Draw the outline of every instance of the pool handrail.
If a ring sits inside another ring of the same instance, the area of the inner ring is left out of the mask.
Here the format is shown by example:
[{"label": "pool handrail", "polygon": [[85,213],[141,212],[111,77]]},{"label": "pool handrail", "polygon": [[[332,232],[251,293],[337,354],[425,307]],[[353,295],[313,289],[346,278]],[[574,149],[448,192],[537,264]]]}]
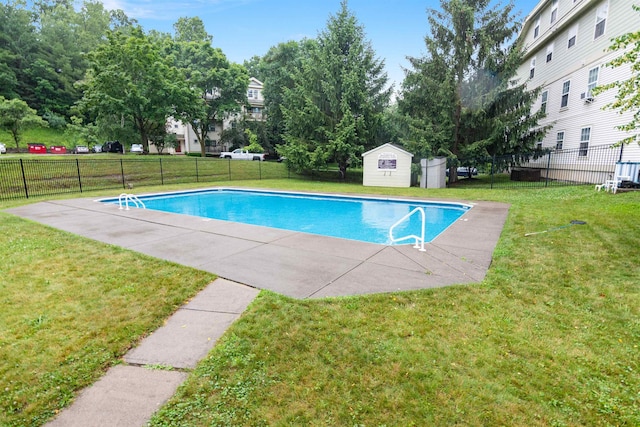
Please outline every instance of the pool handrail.
[{"label": "pool handrail", "polygon": [[[426,219],[426,215],[423,207],[416,207],[411,211],[391,226],[389,230],[389,236],[391,243],[397,242],[410,239],[415,239],[415,244],[413,247],[418,249],[422,252],[427,251],[424,247],[424,242]],[[417,212],[420,212],[421,216],[422,225],[421,230],[421,236],[409,235],[397,238],[393,238],[393,232],[394,228]]]},{"label": "pool handrail", "polygon": [[123,208],[123,203],[125,206],[125,210],[129,210],[129,200],[134,204],[136,208],[141,208],[146,209],[146,207],[142,201],[138,197],[133,194],[127,193],[120,194],[118,199],[119,209],[122,210]]}]

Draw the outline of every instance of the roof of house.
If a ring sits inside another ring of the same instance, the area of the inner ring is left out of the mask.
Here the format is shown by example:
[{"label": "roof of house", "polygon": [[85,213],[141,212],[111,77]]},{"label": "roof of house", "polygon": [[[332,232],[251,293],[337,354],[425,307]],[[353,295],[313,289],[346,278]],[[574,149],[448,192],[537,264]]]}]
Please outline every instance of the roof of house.
[{"label": "roof of house", "polygon": [[414,156],[413,154],[394,144],[390,143],[386,143],[382,145],[381,145],[362,154],[363,157],[375,151],[388,147],[393,147],[393,148],[409,155],[412,157]]}]

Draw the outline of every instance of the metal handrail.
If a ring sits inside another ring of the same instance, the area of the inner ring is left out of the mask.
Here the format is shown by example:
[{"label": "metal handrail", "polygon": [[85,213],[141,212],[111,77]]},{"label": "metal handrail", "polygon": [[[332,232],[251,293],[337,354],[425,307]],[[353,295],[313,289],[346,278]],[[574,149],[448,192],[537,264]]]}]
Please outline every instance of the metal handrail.
[{"label": "metal handrail", "polygon": [[[417,207],[404,216],[389,228],[389,236],[392,243],[410,239],[415,239],[415,245],[412,247],[420,249],[418,251],[427,251],[424,247],[425,226],[426,222],[426,215],[423,207]],[[421,236],[409,235],[397,238],[393,238],[393,232],[394,228],[417,212],[420,212],[422,221]]]},{"label": "metal handrail", "polygon": [[119,209],[122,210],[123,208],[123,201],[124,199],[125,210],[129,210],[129,200],[134,204],[136,208],[141,208],[146,209],[146,207],[142,201],[138,197],[133,194],[125,193],[119,194],[118,204],[119,202]]}]

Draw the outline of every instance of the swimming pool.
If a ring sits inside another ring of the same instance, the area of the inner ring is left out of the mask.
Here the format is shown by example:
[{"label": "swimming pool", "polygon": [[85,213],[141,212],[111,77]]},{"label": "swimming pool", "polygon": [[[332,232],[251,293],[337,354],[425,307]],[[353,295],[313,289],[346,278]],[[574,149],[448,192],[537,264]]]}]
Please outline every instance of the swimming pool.
[{"label": "swimming pool", "polygon": [[[464,214],[472,206],[460,203],[428,202],[413,200],[347,196],[322,194],[217,188],[213,189],[142,196],[138,196],[148,209],[262,226],[386,245],[391,244],[388,228],[417,207],[422,207],[426,214],[425,242],[430,242]],[[413,215],[394,230],[394,237],[410,234],[421,235],[421,215]],[[118,203],[118,199],[101,200],[107,203]],[[404,245],[415,241],[403,241]]]}]

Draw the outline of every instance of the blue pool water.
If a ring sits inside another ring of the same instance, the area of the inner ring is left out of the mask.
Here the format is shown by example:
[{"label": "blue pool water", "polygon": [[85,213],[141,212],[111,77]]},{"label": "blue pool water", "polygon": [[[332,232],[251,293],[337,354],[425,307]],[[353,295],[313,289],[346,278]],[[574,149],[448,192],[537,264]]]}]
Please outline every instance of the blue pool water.
[{"label": "blue pool water", "polygon": [[[430,242],[466,212],[471,206],[462,204],[427,202],[404,200],[338,196],[317,194],[227,189],[208,190],[145,196],[139,197],[148,209],[276,228],[380,244],[390,244],[389,229],[393,224],[417,207],[424,207],[426,215],[425,242]],[[394,229],[394,237],[399,237],[409,234],[421,235],[421,215],[413,215],[406,222]],[[118,204],[117,198],[102,201]],[[400,244],[413,244],[415,241],[405,241]]]}]

